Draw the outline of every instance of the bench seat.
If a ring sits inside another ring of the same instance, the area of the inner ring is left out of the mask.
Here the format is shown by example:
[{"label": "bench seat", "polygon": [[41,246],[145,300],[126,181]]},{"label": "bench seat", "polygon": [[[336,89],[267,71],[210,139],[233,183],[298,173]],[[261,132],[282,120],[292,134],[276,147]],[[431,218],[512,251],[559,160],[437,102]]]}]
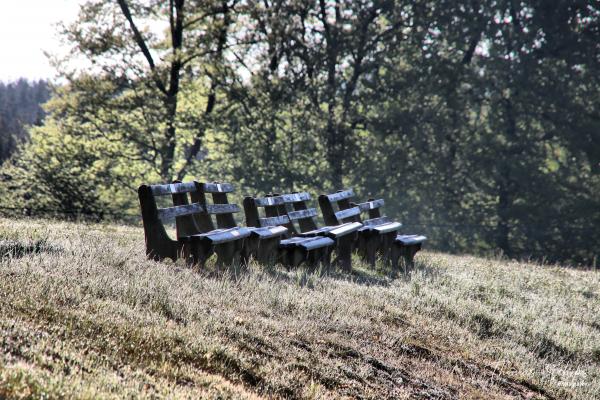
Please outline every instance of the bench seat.
[{"label": "bench seat", "polygon": [[[226,193],[232,191],[233,187],[228,184],[204,184],[197,182],[182,182],[176,181],[170,184],[141,185],[138,189],[146,247],[146,255],[158,262],[168,257],[174,261],[183,257],[188,263],[203,266],[212,253],[217,255],[217,263],[221,265],[231,265],[239,260],[246,242],[251,233],[249,229],[236,227],[231,213],[239,212],[239,206],[226,202]],[[170,196],[173,206],[158,208],[157,197]],[[167,233],[165,223],[175,220],[176,238],[174,241]],[[206,193],[213,193],[213,205],[206,202]],[[216,215],[218,225],[216,230],[210,215]],[[229,218],[232,222],[228,224],[220,224]]]},{"label": "bench seat", "polygon": [[183,238],[184,239],[198,238],[205,239],[209,241],[213,244],[219,244],[233,241],[244,238],[250,236],[251,232],[250,230],[244,227],[239,227],[235,228],[221,229],[216,229],[212,231],[205,233],[201,233],[188,236]]},{"label": "bench seat", "polygon": [[351,222],[339,225],[331,226],[327,226],[313,230],[307,232],[299,233],[300,236],[308,237],[322,235],[333,238],[339,238],[358,231],[362,228],[362,224],[357,222]]},{"label": "bench seat", "polygon": [[266,239],[278,237],[285,235],[288,231],[288,229],[282,226],[272,226],[270,227],[250,227],[246,228],[250,231],[251,236],[255,236],[262,239]]},{"label": "bench seat", "polygon": [[398,222],[386,222],[379,224],[372,224],[374,225],[369,224],[369,220],[364,221],[364,226],[360,230],[361,232],[366,231],[377,231],[378,233],[383,234],[399,230],[402,226],[402,224]]},{"label": "bench seat", "polygon": [[311,237],[294,237],[287,239],[281,240],[280,247],[285,248],[289,248],[300,247],[308,251],[321,248],[332,246],[336,243],[330,238],[319,236],[313,236]]},{"label": "bench seat", "polygon": [[426,241],[428,237],[421,235],[400,235],[400,234],[396,236],[395,241],[400,243],[403,245],[408,246],[413,245],[420,244]]},{"label": "bench seat", "polygon": [[[404,259],[405,274],[412,266],[414,255],[422,248],[422,244],[428,239],[424,236],[398,233],[402,226],[400,222],[394,221],[380,212],[385,203],[383,199],[370,199],[366,202],[356,203],[350,201],[355,195],[352,189],[345,189],[332,194],[318,196],[325,221],[328,225],[351,222],[361,222],[365,225],[358,230],[359,234],[356,248],[363,259],[374,267],[378,254],[384,259],[386,263],[390,263],[393,270],[397,269],[400,256]],[[364,213],[368,215],[368,219],[363,220],[360,215]]]},{"label": "bench seat", "polygon": [[[331,251],[336,242],[329,237],[313,235],[309,237],[299,235],[292,221],[311,219],[316,214],[315,210],[307,209],[296,209],[290,212],[285,208],[286,202],[302,202],[311,197],[306,193],[294,193],[283,195],[269,195],[265,197],[257,197],[247,196],[243,201],[248,229],[253,230],[253,235],[263,235],[283,238],[275,243],[270,243],[268,248],[263,246],[264,258],[269,258],[268,262],[281,261],[285,266],[294,268],[304,263],[312,268],[320,264],[328,266]],[[266,252],[275,253],[277,257],[266,257]]]}]

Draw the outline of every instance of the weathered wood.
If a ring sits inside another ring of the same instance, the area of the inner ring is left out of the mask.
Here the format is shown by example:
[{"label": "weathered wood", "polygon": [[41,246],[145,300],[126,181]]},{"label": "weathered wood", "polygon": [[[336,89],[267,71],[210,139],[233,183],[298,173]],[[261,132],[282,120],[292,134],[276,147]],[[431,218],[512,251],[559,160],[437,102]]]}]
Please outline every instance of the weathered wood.
[{"label": "weathered wood", "polygon": [[175,261],[180,253],[184,251],[182,243],[171,239],[166,232],[162,223],[158,217],[158,210],[151,186],[145,185],[141,185],[138,189],[138,193],[145,236],[146,252],[147,257],[157,261],[169,258]]},{"label": "weathered wood", "polygon": [[235,228],[223,229],[219,229],[210,232],[193,235],[194,238],[201,238],[206,239],[210,241],[215,244],[218,244],[248,237],[252,233],[249,229],[242,227],[237,227]]},{"label": "weathered wood", "polygon": [[[212,193],[213,203],[213,211],[220,211],[218,210],[214,210],[214,206],[226,211],[222,212],[209,212],[207,213],[212,214],[216,215],[217,225],[220,228],[228,228],[237,227],[237,223],[233,214],[239,212],[239,206],[236,204],[229,204],[227,196],[227,193],[215,192],[217,193]],[[232,210],[227,210],[227,207],[232,207]],[[208,211],[208,204],[207,209]]]},{"label": "weathered wood", "polygon": [[[188,262],[201,265],[216,251],[219,257],[218,262],[228,262],[239,259],[245,237],[251,236],[248,228],[229,227],[225,229],[214,230],[207,210],[224,215],[235,211],[239,211],[239,207],[228,204],[211,204],[207,205],[203,190],[204,186],[196,182],[188,182],[184,183],[176,181],[171,184],[157,185],[142,185],[138,190],[146,240],[146,252],[148,256],[157,260],[161,260],[168,257],[174,260],[183,256]],[[176,222],[177,240],[169,238],[164,227],[164,222],[174,218]],[[172,195],[173,207],[157,208],[155,196]],[[226,197],[218,199],[217,203],[226,201]],[[225,186],[217,189],[222,191],[229,188]],[[213,195],[226,196],[220,192]]]},{"label": "weathered wood", "polygon": [[310,200],[311,198],[310,194],[306,192],[299,192],[301,193],[296,193],[282,194],[281,196],[284,200],[285,203],[292,203],[306,201]]},{"label": "weathered wood", "polygon": [[[203,230],[199,229],[197,222],[197,218],[204,216],[204,213],[192,213],[194,214],[185,215],[176,217],[176,232],[178,240],[195,234],[202,231],[210,231],[214,229],[211,224],[209,229]],[[188,193],[176,193],[171,195],[174,206],[186,206],[190,204],[190,197]],[[192,204],[200,204],[197,202],[192,202]],[[190,192],[191,194],[196,192]]]},{"label": "weathered wood", "polygon": [[317,216],[317,210],[314,208],[309,208],[307,209],[294,211],[290,211],[287,213],[290,220],[296,220],[306,218],[311,218]]},{"label": "weathered wood", "polygon": [[319,205],[322,213],[325,224],[329,226],[338,225],[339,223],[335,215],[335,210],[333,205],[334,203],[330,201],[327,195],[321,194],[318,198]]},{"label": "weathered wood", "polygon": [[278,237],[287,234],[287,228],[280,226],[272,226],[270,227],[251,227],[247,228],[251,231],[251,234],[257,236],[261,238],[267,238]]},{"label": "weathered wood", "polygon": [[179,193],[186,193],[191,192],[196,190],[195,182],[187,182],[185,183],[177,183],[157,185],[151,185],[150,187],[153,195],[156,196],[167,195]]},{"label": "weathered wood", "polygon": [[[192,216],[194,223],[200,229],[196,229],[195,232],[206,232],[214,230],[217,226],[216,227],[209,213],[204,213],[196,214]],[[206,195],[200,183],[195,182],[196,187],[196,191],[190,192],[189,197],[192,203],[199,203],[204,207],[207,203]],[[180,201],[186,204],[188,200],[187,197],[183,198],[178,195],[173,195],[173,201],[178,205]],[[180,225],[177,225],[177,229],[179,230]]]},{"label": "weathered wood", "polygon": [[[282,214],[286,213],[290,218],[290,220],[294,221],[299,225],[299,230],[292,224],[290,224],[293,233],[300,236],[327,237],[334,240],[334,245],[329,251],[321,252],[322,260],[329,259],[334,248],[337,256],[336,263],[345,269],[351,262],[351,252],[347,252],[348,242],[353,243],[356,236],[358,228],[363,225],[358,224],[346,230],[342,229],[337,231],[335,235],[330,232],[336,227],[330,226],[323,228],[318,228],[314,219],[317,215],[317,210],[308,206],[307,202],[311,197],[307,192],[300,193],[282,194],[285,202],[292,205],[293,210],[288,210],[285,205],[278,206],[279,212]],[[351,239],[341,239],[346,236],[351,236]],[[316,255],[309,255],[309,257],[319,257]]]},{"label": "weathered wood", "polygon": [[236,213],[240,211],[240,207],[236,204],[208,204],[204,207],[206,208],[206,212],[210,214],[219,214]]},{"label": "weathered wood", "polygon": [[384,200],[382,199],[379,199],[375,200],[362,203],[356,204],[357,207],[359,207],[360,211],[363,212],[382,207],[384,204]]},{"label": "weathered wood", "polygon": [[341,210],[335,213],[336,218],[340,221],[341,221],[354,216],[359,215],[361,211],[358,207],[354,207],[342,210]]},{"label": "weathered wood", "polygon": [[[407,262],[412,263],[412,258],[426,238],[418,235],[397,235],[397,231],[402,227],[401,223],[392,221],[387,217],[381,215],[380,209],[385,203],[383,199],[370,199],[366,202],[357,204],[348,202],[355,193],[350,189],[332,194],[319,196],[319,201],[325,221],[329,224],[347,222],[354,220],[363,223],[364,227],[359,230],[358,250],[360,254],[369,264],[374,265],[378,253],[387,263],[391,262],[393,269],[398,263],[398,257],[403,256],[409,257]],[[368,214],[368,219],[363,220],[360,216],[363,212]],[[335,202],[340,211],[335,211]]]},{"label": "weathered wood", "polygon": [[261,227],[268,227],[272,226],[285,225],[289,223],[290,221],[287,215],[282,215],[284,216],[268,217],[259,218],[259,223]]},{"label": "weathered wood", "polygon": [[385,234],[389,232],[394,232],[399,230],[402,226],[402,224],[398,222],[391,222],[383,224],[370,226],[367,227],[378,232],[382,234]]},{"label": "weathered wood", "polygon": [[376,226],[384,224],[391,222],[390,221],[389,217],[385,216],[377,218],[369,219],[363,221],[363,225],[368,226]]},{"label": "weathered wood", "polygon": [[209,193],[229,193],[234,191],[234,187],[232,184],[228,183],[222,183],[214,182],[212,183],[202,183],[202,187],[204,192]]},{"label": "weathered wood", "polygon": [[[326,255],[331,252],[327,249],[335,243],[330,239],[323,237],[316,238],[312,237],[302,237],[294,236],[297,232],[288,213],[286,203],[293,204],[296,210],[290,211],[291,215],[299,220],[312,220],[312,212],[305,207],[303,198],[310,198],[309,193],[276,195],[259,198],[247,197],[243,201],[247,225],[255,227],[275,227],[284,229],[286,239],[282,240],[279,244],[278,258],[288,267],[296,267],[303,263],[307,263],[313,267],[317,263],[327,263]],[[259,207],[264,209],[264,217],[260,215]],[[313,214],[316,215],[316,209]]]},{"label": "weathered wood", "polygon": [[285,201],[283,197],[281,196],[270,196],[272,197],[255,198],[254,200],[259,207],[271,206],[283,204]]},{"label": "weathered wood", "polygon": [[394,239],[406,246],[418,244],[425,242],[427,239],[425,236],[421,235],[396,235],[398,236]]},{"label": "weathered wood", "polygon": [[362,224],[357,222],[351,222],[347,223],[331,227],[332,226],[326,227],[330,229],[328,235],[335,237],[340,237],[359,230],[362,226]]},{"label": "weathered wood", "polygon": [[326,195],[330,202],[337,202],[341,200],[348,199],[354,197],[355,195],[352,189],[348,189],[346,190],[342,190],[335,193]]},{"label": "weathered wood", "polygon": [[169,207],[165,208],[160,208],[157,210],[158,216],[163,222],[174,219],[179,216],[183,216],[195,214],[204,212],[204,210],[200,204],[194,203],[185,205]]}]

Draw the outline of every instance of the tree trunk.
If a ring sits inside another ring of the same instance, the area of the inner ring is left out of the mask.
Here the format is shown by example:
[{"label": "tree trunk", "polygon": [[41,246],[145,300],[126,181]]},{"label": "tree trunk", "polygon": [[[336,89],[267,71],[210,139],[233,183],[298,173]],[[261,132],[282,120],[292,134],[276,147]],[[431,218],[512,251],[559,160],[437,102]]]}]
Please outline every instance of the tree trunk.
[{"label": "tree trunk", "polygon": [[517,130],[516,119],[512,101],[509,97],[503,100],[506,126],[506,133],[507,143],[500,160],[499,176],[497,181],[498,185],[498,199],[497,212],[498,222],[496,228],[496,242],[498,247],[509,257],[513,256],[509,238],[510,232],[510,220],[516,188],[516,184],[511,176],[510,170],[514,157],[518,153]]},{"label": "tree trunk", "polygon": [[506,256],[510,257],[512,253],[509,240],[510,228],[509,223],[512,201],[511,194],[509,188],[510,175],[507,166],[503,165],[500,174],[498,194],[497,214],[498,220],[496,227],[496,245]]},{"label": "tree trunk", "polygon": [[168,96],[165,100],[165,105],[167,124],[165,135],[165,141],[161,155],[162,157],[160,169],[161,179],[166,182],[170,182],[173,178],[173,171],[176,141],[176,127],[177,93],[174,96]]}]

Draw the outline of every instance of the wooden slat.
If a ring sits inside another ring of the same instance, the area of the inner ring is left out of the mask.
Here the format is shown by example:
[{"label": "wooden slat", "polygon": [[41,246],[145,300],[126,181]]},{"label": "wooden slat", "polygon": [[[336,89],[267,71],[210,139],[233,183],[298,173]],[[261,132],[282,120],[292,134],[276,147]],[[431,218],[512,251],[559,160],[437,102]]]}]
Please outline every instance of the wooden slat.
[{"label": "wooden slat", "polygon": [[305,238],[306,240],[300,243],[300,246],[305,248],[307,250],[311,250],[328,246],[331,246],[335,244],[335,243],[332,239],[324,237],[322,237],[316,236],[318,237]]},{"label": "wooden slat", "polygon": [[261,207],[279,205],[284,203],[285,202],[283,197],[281,196],[271,196],[273,197],[255,198],[255,201],[256,205]]},{"label": "wooden slat", "polygon": [[335,215],[338,220],[342,220],[353,216],[359,215],[361,211],[358,207],[352,207],[352,208],[341,210],[335,213]]},{"label": "wooden slat", "polygon": [[317,216],[317,210],[314,208],[308,208],[308,209],[293,211],[288,212],[288,217],[292,220],[296,220],[300,219],[313,217]]},{"label": "wooden slat", "polygon": [[172,219],[176,217],[194,214],[201,213],[204,211],[201,205],[197,203],[190,204],[177,206],[165,208],[161,208],[157,209],[159,218],[164,221]]},{"label": "wooden slat", "polygon": [[207,213],[212,214],[217,214],[236,213],[240,211],[239,205],[235,204],[208,204],[207,203],[206,208]]},{"label": "wooden slat", "polygon": [[271,226],[285,225],[286,224],[290,222],[289,218],[285,215],[283,216],[269,217],[263,218],[259,218],[260,225],[264,227]]},{"label": "wooden slat", "polygon": [[150,186],[153,195],[157,196],[173,194],[182,193],[192,192],[196,190],[195,182],[186,182],[184,183],[178,183],[159,185],[152,185]]},{"label": "wooden slat", "polygon": [[340,236],[344,236],[350,233],[355,232],[363,226],[361,223],[357,222],[351,222],[353,223],[348,223],[340,225],[335,227],[329,231],[330,235],[336,237]]},{"label": "wooden slat", "polygon": [[374,226],[371,228],[373,229],[380,233],[386,233],[399,230],[402,226],[402,224],[398,222],[391,222],[383,224]]},{"label": "wooden slat", "polygon": [[234,187],[232,184],[228,183],[202,183],[204,192],[211,193],[227,193],[232,192],[234,191]]},{"label": "wooden slat", "polygon": [[214,244],[218,244],[238,240],[247,237],[251,234],[251,230],[247,228],[243,227],[239,227],[235,228],[223,229],[218,229],[210,232],[194,235],[193,237],[205,238],[209,240]]},{"label": "wooden slat", "polygon": [[362,212],[382,207],[384,204],[384,200],[382,199],[378,199],[376,200],[375,200],[358,204],[357,205],[360,209],[361,213]]},{"label": "wooden slat", "polygon": [[339,191],[339,192],[327,195],[327,197],[330,201],[335,202],[345,199],[351,198],[355,196],[355,195],[352,189],[348,189],[348,190]]},{"label": "wooden slat", "polygon": [[385,216],[382,217],[376,218],[375,218],[363,221],[363,224],[366,226],[374,226],[381,225],[387,223],[391,222],[390,221],[389,217]]},{"label": "wooden slat", "polygon": [[315,249],[334,245],[335,243],[332,239],[325,237],[315,236],[317,237],[295,237],[288,239],[281,240],[280,245],[281,247],[288,248],[301,247],[305,249],[310,251]]},{"label": "wooden slat", "polygon": [[265,239],[284,235],[288,232],[288,228],[281,226],[275,226],[271,227],[262,227],[258,228],[254,227],[252,228],[248,228],[251,232],[253,234],[263,239]]},{"label": "wooden slat", "polygon": [[419,244],[424,242],[428,239],[424,236],[420,235],[398,235],[395,239],[396,242],[399,242],[403,244],[408,246],[409,245]]},{"label": "wooden slat", "polygon": [[311,198],[310,194],[306,192],[300,192],[302,193],[298,193],[284,194],[280,196],[284,199],[285,204],[286,203],[291,203],[310,200]]}]

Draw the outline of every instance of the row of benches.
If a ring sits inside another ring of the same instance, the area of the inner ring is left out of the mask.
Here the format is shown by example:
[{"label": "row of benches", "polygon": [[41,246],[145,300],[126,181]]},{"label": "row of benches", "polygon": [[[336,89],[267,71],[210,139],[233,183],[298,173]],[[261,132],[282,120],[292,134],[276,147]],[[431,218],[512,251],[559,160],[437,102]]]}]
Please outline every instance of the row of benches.
[{"label": "row of benches", "polygon": [[[329,266],[333,251],[336,255],[334,263],[347,272],[351,269],[351,258],[353,251],[357,251],[369,264],[374,265],[378,254],[396,270],[400,261],[404,261],[405,271],[412,266],[415,253],[419,250],[426,238],[420,235],[398,235],[401,224],[381,215],[382,199],[356,204],[351,201],[355,197],[353,190],[343,190],[332,194],[319,196],[318,200],[326,226],[318,227],[316,222],[317,210],[308,206],[312,196],[308,193],[271,194],[264,197],[244,197],[243,205],[247,226],[238,226],[234,214],[241,211],[239,205],[228,202],[227,194],[233,192],[233,186],[228,183],[175,182],[170,184],[140,186],[138,190],[145,235],[147,256],[156,260],[185,258],[188,263],[203,265],[212,254],[216,252],[218,264],[245,262],[253,258],[262,263],[280,262],[289,267],[296,267],[302,264]],[[165,230],[165,223],[175,219],[176,240],[171,239]],[[160,208],[157,201],[159,196],[171,196],[172,206]],[[362,219],[363,214],[369,215],[367,219]]]}]

